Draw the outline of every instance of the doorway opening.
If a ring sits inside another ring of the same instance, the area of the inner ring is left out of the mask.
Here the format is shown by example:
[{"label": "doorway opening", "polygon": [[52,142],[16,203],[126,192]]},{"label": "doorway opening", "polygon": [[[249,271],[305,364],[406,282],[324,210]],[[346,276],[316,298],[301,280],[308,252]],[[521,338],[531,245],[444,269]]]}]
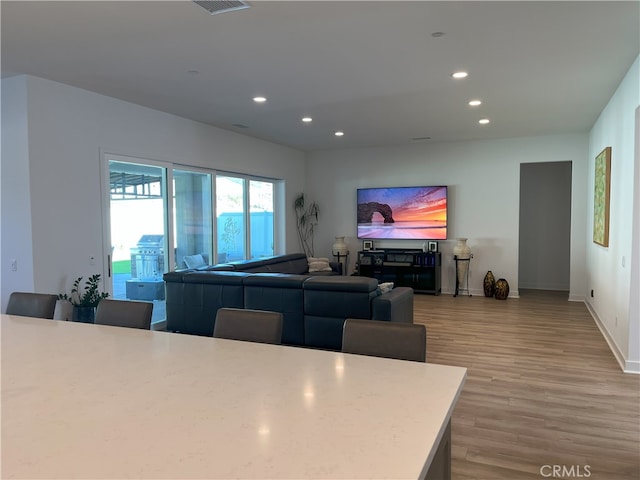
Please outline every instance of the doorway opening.
[{"label": "doorway opening", "polygon": [[522,164],[520,170],[519,261],[518,279],[520,293],[533,290],[543,290],[569,293],[570,287],[571,202],[572,182],[572,161],[533,163]]}]

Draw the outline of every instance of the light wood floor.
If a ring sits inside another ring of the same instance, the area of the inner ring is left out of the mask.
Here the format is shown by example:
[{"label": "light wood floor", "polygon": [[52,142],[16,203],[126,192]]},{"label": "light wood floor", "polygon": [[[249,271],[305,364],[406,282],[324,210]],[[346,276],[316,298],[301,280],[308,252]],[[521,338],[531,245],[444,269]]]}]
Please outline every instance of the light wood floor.
[{"label": "light wood floor", "polygon": [[463,366],[468,369],[468,377],[452,419],[452,468],[454,480],[473,479],[537,479],[552,478],[553,465],[565,466],[564,476],[554,478],[588,478],[596,480],[640,479],[640,376],[623,373],[583,303],[568,302],[566,293],[542,291],[520,291],[521,298],[502,301],[491,298],[416,295],[414,321],[427,325],[427,362]]}]

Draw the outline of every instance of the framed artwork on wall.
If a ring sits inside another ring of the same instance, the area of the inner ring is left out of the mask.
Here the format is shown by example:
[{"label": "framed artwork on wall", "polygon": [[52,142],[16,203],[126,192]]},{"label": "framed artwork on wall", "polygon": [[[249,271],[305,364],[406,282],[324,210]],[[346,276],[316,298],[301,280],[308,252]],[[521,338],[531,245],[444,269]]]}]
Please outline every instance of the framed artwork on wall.
[{"label": "framed artwork on wall", "polygon": [[595,158],[594,197],[593,237],[593,242],[605,247],[609,247],[609,224],[611,165],[611,147],[607,147]]}]

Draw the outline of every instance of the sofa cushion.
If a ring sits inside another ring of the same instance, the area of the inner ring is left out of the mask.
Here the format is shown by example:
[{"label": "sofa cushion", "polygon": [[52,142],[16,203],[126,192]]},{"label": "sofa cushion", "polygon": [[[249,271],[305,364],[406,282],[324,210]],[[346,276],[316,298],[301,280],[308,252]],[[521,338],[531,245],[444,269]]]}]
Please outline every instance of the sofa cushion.
[{"label": "sofa cushion", "polygon": [[[306,255],[300,253],[292,254],[280,255],[255,259],[238,261],[230,263],[236,271],[259,272],[290,273],[307,273]],[[300,268],[300,260],[303,260],[302,264],[302,268]]]},{"label": "sofa cushion", "polygon": [[342,335],[344,319],[340,318],[322,317],[305,315],[304,319],[305,339],[305,345],[312,347],[340,351],[342,346]]},{"label": "sofa cushion", "polygon": [[265,271],[260,267],[263,267],[269,263],[262,259],[258,260],[253,259],[251,260],[241,260],[228,263],[233,267],[235,271],[246,271],[248,272],[253,271]]},{"label": "sofa cushion", "polygon": [[308,275],[300,275],[277,273],[253,273],[243,279],[243,284],[246,286],[260,286],[284,288],[296,288],[301,289],[304,282],[312,276]]},{"label": "sofa cushion", "polygon": [[202,267],[197,268],[196,270],[201,271],[235,271],[234,267],[230,264],[217,264],[215,265],[209,265]]},{"label": "sofa cushion", "polygon": [[207,272],[187,271],[177,278],[178,281],[172,281],[172,275],[165,274],[167,297],[166,303],[167,315],[167,330],[191,334],[212,336],[217,310],[222,307],[244,308],[244,292],[243,279],[250,274],[239,272],[229,272],[225,271]]},{"label": "sofa cushion", "polygon": [[331,266],[330,266],[328,258],[308,257],[307,261],[308,263],[308,270],[310,273],[319,272],[331,272],[332,270]]},{"label": "sofa cushion", "polygon": [[374,278],[354,276],[314,276],[303,283],[303,289],[308,290],[345,291],[350,292],[376,292],[378,285],[378,281]]},{"label": "sofa cushion", "polygon": [[[180,275],[196,271],[233,271],[235,270],[232,265],[228,264],[219,264],[215,265],[206,265],[193,269],[186,268],[178,269],[174,271],[165,273],[164,275],[169,275],[178,274]],[[168,277],[170,281],[178,281],[176,276]],[[166,281],[166,277],[162,276],[164,277]]]},{"label": "sofa cushion", "polygon": [[308,266],[306,256],[302,255],[296,255],[289,258],[277,264],[268,265],[273,272],[283,273],[290,274],[299,275],[304,274],[308,272]]},{"label": "sofa cushion", "polygon": [[261,310],[275,311],[283,314],[283,322],[282,343],[293,345],[305,345],[302,283],[310,276],[305,275],[279,274],[275,273],[258,273],[250,275],[243,280],[245,308]]},{"label": "sofa cushion", "polygon": [[[233,271],[255,273],[278,273],[295,274],[299,275],[308,273],[308,264],[306,255],[302,253],[294,253],[257,259],[243,260],[223,264],[211,265],[204,265],[199,267],[183,270],[177,270],[177,272],[202,271]],[[330,268],[325,271],[315,272],[316,275],[338,275],[342,273],[340,264],[336,262],[329,262]]]},{"label": "sofa cushion", "polygon": [[227,271],[211,271],[191,271],[187,272],[183,275],[182,280],[185,283],[219,284],[242,285],[243,280],[250,274],[245,272]]},{"label": "sofa cushion", "polygon": [[413,323],[413,289],[409,287],[397,287],[388,292],[377,297],[372,300],[372,314],[371,318],[375,320],[392,321],[396,322]]},{"label": "sofa cushion", "polygon": [[190,271],[186,270],[178,270],[180,271],[175,271],[167,272],[163,274],[163,280],[166,282],[178,283],[182,283],[184,275]]},{"label": "sofa cushion", "polygon": [[304,298],[304,308],[305,316],[338,318],[343,320],[347,318],[371,318],[371,300],[377,296],[377,282],[374,278],[362,277],[345,277],[341,276],[323,277],[314,276],[303,282]]},{"label": "sofa cushion", "polygon": [[208,265],[204,258],[201,254],[195,254],[193,255],[187,255],[182,258],[187,268],[194,269]]}]

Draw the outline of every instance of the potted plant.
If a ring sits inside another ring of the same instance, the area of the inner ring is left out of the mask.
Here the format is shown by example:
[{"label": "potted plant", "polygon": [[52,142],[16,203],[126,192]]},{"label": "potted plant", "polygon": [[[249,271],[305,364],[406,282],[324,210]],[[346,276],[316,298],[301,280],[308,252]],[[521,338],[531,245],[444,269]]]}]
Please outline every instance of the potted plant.
[{"label": "potted plant", "polygon": [[93,323],[95,318],[95,309],[101,300],[108,297],[109,293],[99,291],[99,286],[101,275],[96,274],[89,277],[81,287],[81,283],[84,277],[78,277],[74,282],[70,294],[62,293],[58,295],[58,299],[70,302],[73,306],[73,321],[78,321],[88,323]]}]

